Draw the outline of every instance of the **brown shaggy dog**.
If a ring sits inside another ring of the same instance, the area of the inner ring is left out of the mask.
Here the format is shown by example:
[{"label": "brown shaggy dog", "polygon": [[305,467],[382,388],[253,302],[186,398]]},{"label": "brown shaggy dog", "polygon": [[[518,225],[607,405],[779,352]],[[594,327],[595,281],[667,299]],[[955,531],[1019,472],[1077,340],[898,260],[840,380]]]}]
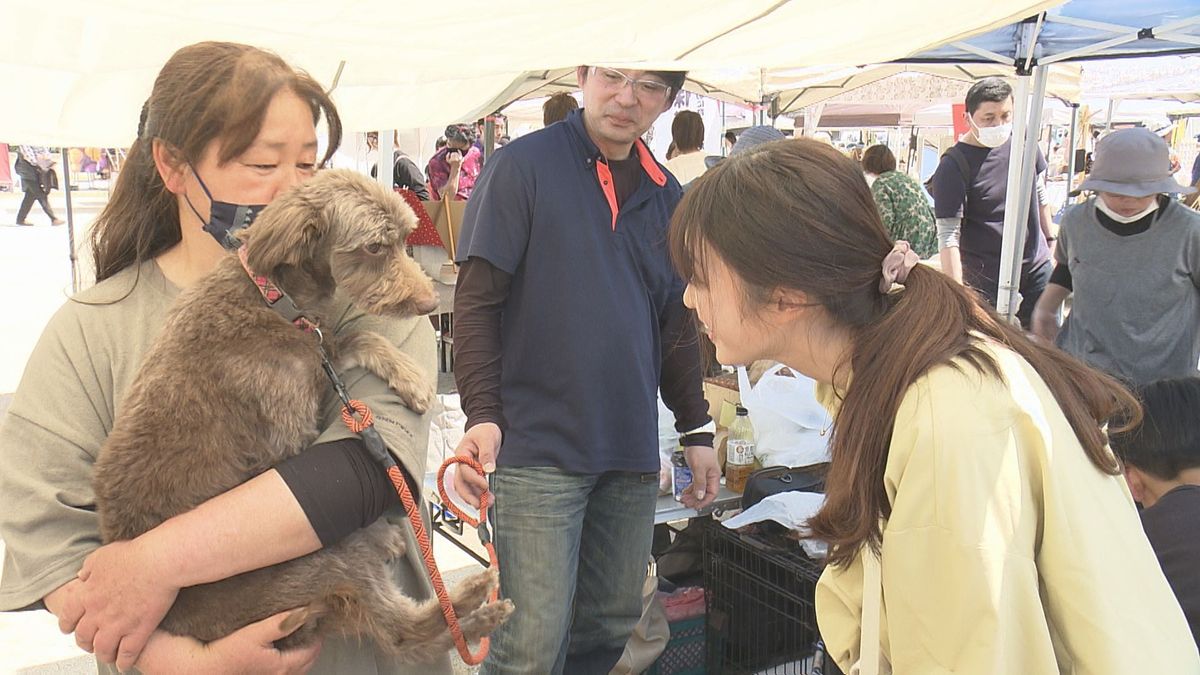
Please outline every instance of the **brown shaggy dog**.
[{"label": "brown shaggy dog", "polygon": [[[236,255],[229,256],[207,277],[180,296],[123,402],[116,423],[96,462],[94,484],[104,542],[130,539],[303,451],[317,438],[320,404],[333,390],[320,365],[317,334],[301,331],[268,306]],[[405,238],[417,224],[411,209],[396,194],[350,171],[326,171],[280,196],[262,212],[245,234],[249,268],[277,283],[312,320],[336,319],[347,299],[368,313],[400,316],[429,313],[438,303],[429,279],[405,253]],[[288,608],[311,607],[306,624],[279,645],[298,646],[328,632],[367,635],[402,660],[423,661],[445,651],[453,644],[436,599],[420,602],[402,595],[386,562],[404,553],[401,531],[383,518],[338,544],[297,559],[214,583],[183,589],[159,627],[171,633],[211,641]],[[330,328],[322,338],[340,370],[358,364],[381,377],[416,412],[425,413],[435,393],[413,362],[378,334],[365,332],[334,334]],[[508,600],[480,606],[498,578],[493,570],[471,577],[450,593],[468,639],[481,638],[505,620],[513,608]]]}]

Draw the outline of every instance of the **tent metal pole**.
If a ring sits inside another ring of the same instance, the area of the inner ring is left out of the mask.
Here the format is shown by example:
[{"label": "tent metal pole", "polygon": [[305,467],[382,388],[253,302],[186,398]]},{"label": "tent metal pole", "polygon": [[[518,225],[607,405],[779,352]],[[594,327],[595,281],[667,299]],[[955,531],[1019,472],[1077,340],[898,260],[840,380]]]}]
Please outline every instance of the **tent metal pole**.
[{"label": "tent metal pole", "polygon": [[1068,157],[1067,166],[1067,186],[1068,200],[1070,199],[1069,194],[1073,188],[1073,179],[1076,168],[1075,164],[1078,115],[1079,103],[1071,103],[1071,124],[1069,130]]},{"label": "tent metal pole", "polygon": [[376,182],[390,190],[393,186],[393,174],[392,147],[394,143],[394,136],[392,130],[379,130],[376,152]]},{"label": "tent metal pole", "polygon": [[[1022,267],[1024,248],[1028,234],[1028,219],[1032,200],[1036,198],[1034,194],[1034,183],[1036,176],[1036,164],[1039,148],[1038,141],[1048,75],[1046,66],[1034,67],[1032,100],[1027,102],[1026,111],[1027,117],[1023,118],[1025,138],[1019,153],[1014,145],[1010,158],[1009,191],[1006,195],[1005,242],[1009,241],[1009,210],[1014,209],[1014,227],[1012,232],[1011,247],[1006,247],[1012,256],[1009,267],[1001,267],[1002,278],[1007,273],[1009,283],[1007,307],[1000,313],[1010,319],[1016,314],[1020,304],[1018,296]],[[1012,157],[1020,157],[1019,176],[1016,193],[1012,191]]]},{"label": "tent metal pole", "polygon": [[1113,125],[1113,116],[1116,106],[1116,99],[1112,98],[1109,98],[1107,107],[1105,131],[1107,132],[1111,130]]},{"label": "tent metal pole", "polygon": [[496,131],[495,118],[494,114],[490,114],[485,117],[483,137],[484,162],[491,157],[495,150]]},{"label": "tent metal pole", "polygon": [[1012,274],[1014,267],[1020,270],[1021,256],[1016,254],[1014,243],[1019,235],[1018,230],[1026,219],[1020,218],[1017,210],[1018,194],[1021,184],[1020,180],[1023,162],[1013,160],[1024,156],[1025,134],[1028,112],[1029,76],[1018,76],[1014,89],[1013,127],[1010,143],[1010,157],[1006,190],[1006,202],[1000,262],[998,272],[998,294],[996,300],[996,309],[1001,316],[1011,319],[1016,309],[1014,299],[1017,288],[1013,283]]},{"label": "tent metal pole", "polygon": [[66,146],[61,151],[61,155],[64,179],[63,183],[66,206],[66,215],[68,234],[69,256],[71,271],[72,293],[79,292],[79,283],[77,263],[77,255],[75,245],[73,206],[71,188],[71,176],[69,158],[69,150]]}]

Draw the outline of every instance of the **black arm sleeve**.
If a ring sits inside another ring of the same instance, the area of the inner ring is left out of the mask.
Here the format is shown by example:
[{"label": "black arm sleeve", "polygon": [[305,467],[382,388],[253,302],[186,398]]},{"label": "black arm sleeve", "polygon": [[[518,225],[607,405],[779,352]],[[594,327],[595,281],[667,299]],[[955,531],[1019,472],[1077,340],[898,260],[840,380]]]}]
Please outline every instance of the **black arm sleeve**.
[{"label": "black arm sleeve", "polygon": [[501,370],[501,317],[509,293],[512,276],[483,258],[471,257],[460,266],[454,300],[454,374],[469,428],[483,422],[494,422],[504,431],[507,427],[503,412],[500,392]]},{"label": "black arm sleeve", "polygon": [[[708,411],[708,403],[703,394],[702,366],[696,321],[689,310],[679,301],[667,309],[662,320],[662,368],[660,378],[660,386],[664,403],[671,409],[676,418],[676,430],[683,433],[699,428],[711,421]],[[696,434],[688,438],[690,445],[712,445],[713,434]]]},{"label": "black arm sleeve", "polygon": [[[352,438],[312,446],[299,455],[288,459],[275,467],[297,500],[324,547],[331,546],[353,532],[374,522],[388,509],[399,504],[400,500],[384,469],[372,459],[361,440]],[[401,470],[415,499],[419,493],[413,479],[401,466]]]},{"label": "black arm sleeve", "polygon": [[1063,263],[1056,263],[1048,283],[1053,283],[1073,291],[1073,284],[1071,272],[1067,264]]}]

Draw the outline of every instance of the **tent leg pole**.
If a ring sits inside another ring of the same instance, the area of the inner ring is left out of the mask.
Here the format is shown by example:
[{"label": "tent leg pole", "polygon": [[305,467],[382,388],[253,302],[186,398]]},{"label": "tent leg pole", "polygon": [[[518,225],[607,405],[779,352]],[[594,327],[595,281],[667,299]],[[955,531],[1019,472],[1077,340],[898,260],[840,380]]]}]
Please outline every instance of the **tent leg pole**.
[{"label": "tent leg pole", "polygon": [[[1023,254],[1028,232],[1028,221],[1032,200],[1036,199],[1033,188],[1036,177],[1036,161],[1039,148],[1038,142],[1047,80],[1046,67],[1034,67],[1032,99],[1017,105],[1023,108],[1022,115],[1017,117],[1017,121],[1023,128],[1021,135],[1014,128],[1014,143],[1010,157],[1010,168],[1005,217],[1005,251],[1011,256],[1008,267],[1001,266],[1001,287],[1006,277],[1008,284],[1008,304],[1002,314],[1011,320],[1017,313],[1020,303],[1018,296],[1022,270]],[[1012,161],[1014,157],[1021,157],[1017,170],[1018,181],[1014,193]],[[1019,137],[1023,141],[1019,150],[1015,144]],[[1001,299],[1006,295],[1001,290]],[[1012,227],[1010,240],[1010,222]],[[1040,208],[1034,210],[1040,213]]]},{"label": "tent leg pole", "polygon": [[69,155],[69,149],[63,146],[61,153],[64,181],[63,181],[66,209],[66,215],[68,234],[69,256],[71,272],[72,293],[79,292],[79,283],[77,261],[77,256],[74,237],[74,224]]},{"label": "tent leg pole", "polygon": [[1067,186],[1068,200],[1070,199],[1069,194],[1073,188],[1073,181],[1076,168],[1075,164],[1076,150],[1078,117],[1079,103],[1071,103],[1071,125],[1069,129],[1068,157],[1067,164]]},{"label": "tent leg pole", "polygon": [[1018,229],[1025,219],[1019,219],[1017,209],[1021,184],[1021,173],[1023,164],[1018,158],[1024,157],[1025,134],[1028,112],[1029,76],[1019,76],[1013,91],[1014,102],[1013,127],[1010,143],[1010,153],[1006,191],[1006,200],[1001,255],[998,272],[998,292],[996,300],[997,313],[1009,320],[1016,314],[1015,297],[1017,290],[1013,283],[1012,274],[1014,267],[1019,271],[1022,259],[1016,252],[1014,242],[1018,235]]},{"label": "tent leg pole", "polygon": [[483,145],[484,151],[484,161],[487,161],[495,151],[495,142],[496,138],[495,127],[495,118],[494,114],[490,114],[485,117]]},{"label": "tent leg pole", "polygon": [[393,164],[391,146],[395,145],[393,132],[386,130],[379,130],[376,154],[376,165],[377,169],[376,182],[390,190],[393,186]]}]

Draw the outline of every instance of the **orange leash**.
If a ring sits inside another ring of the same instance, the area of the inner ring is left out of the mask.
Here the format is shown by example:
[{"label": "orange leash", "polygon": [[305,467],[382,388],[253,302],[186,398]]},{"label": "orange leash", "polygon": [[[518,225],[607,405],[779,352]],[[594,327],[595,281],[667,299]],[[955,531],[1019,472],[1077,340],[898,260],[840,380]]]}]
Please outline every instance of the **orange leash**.
[{"label": "orange leash", "polygon": [[[387,468],[387,473],[403,505],[419,545],[422,559],[429,574],[444,617],[454,640],[458,652],[465,663],[471,666],[481,664],[488,652],[491,641],[487,636],[481,638],[478,653],[472,654],[463,634],[457,614],[450,599],[434,558],[430,539],[422,521],[420,511],[399,468],[388,453],[390,464]],[[473,519],[459,509],[448,497],[444,487],[443,477],[446,470],[450,465],[458,463],[467,464],[481,475],[485,473],[477,460],[461,457],[451,457],[442,464],[438,471],[437,482],[438,491],[444,505],[457,517],[469,525],[476,528],[489,556],[490,567],[498,569],[498,560],[486,522],[486,514],[493,497],[488,489],[480,495],[479,520]],[[377,433],[373,428],[373,415],[366,405],[356,400],[348,400],[342,412],[342,420],[356,434]],[[499,596],[499,588],[494,588],[488,598],[488,602],[494,602]]]}]

